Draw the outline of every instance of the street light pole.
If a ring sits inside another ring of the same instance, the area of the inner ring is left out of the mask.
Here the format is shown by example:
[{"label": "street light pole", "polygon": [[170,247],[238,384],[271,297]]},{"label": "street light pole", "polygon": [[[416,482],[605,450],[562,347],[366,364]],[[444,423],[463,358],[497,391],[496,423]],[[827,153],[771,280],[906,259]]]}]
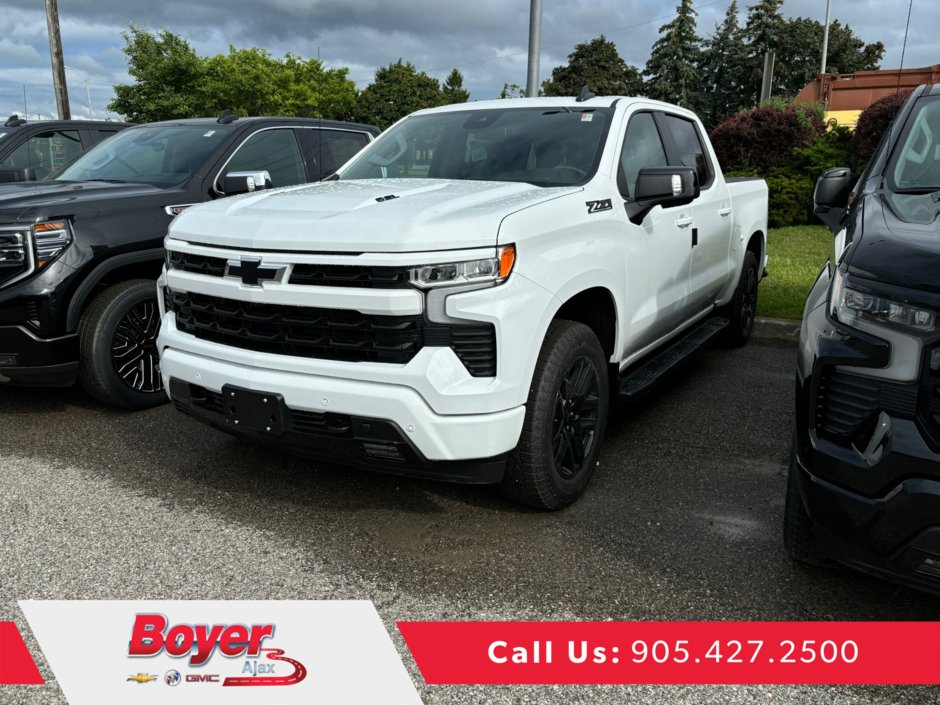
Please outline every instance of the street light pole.
[{"label": "street light pole", "polygon": [[79,74],[85,84],[86,92],[86,98],[89,111],[89,115],[91,119],[94,119],[94,112],[91,100],[90,94],[89,79],[87,73],[78,69],[66,65],[65,68],[74,71]]},{"label": "street light pole", "polygon": [[540,41],[542,10],[542,0],[531,0],[530,9],[529,43],[528,50],[528,67],[526,91],[526,97],[537,97],[539,90],[538,80],[540,57]]},{"label": "street light pole", "polygon": [[826,8],[824,30],[824,35],[822,53],[822,57],[820,73],[825,75],[826,71],[829,35],[830,13],[830,0],[826,0]]}]

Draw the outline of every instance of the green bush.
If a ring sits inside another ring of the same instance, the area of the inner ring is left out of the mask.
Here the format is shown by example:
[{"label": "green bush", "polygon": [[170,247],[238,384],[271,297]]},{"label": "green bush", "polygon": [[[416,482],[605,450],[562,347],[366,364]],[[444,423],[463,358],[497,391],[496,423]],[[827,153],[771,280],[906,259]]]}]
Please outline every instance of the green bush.
[{"label": "green bush", "polygon": [[808,224],[812,221],[812,202],[814,186],[814,182],[801,173],[795,173],[790,169],[783,168],[774,170],[765,177],[768,186],[769,196],[769,211],[768,216],[769,226],[774,228]]}]

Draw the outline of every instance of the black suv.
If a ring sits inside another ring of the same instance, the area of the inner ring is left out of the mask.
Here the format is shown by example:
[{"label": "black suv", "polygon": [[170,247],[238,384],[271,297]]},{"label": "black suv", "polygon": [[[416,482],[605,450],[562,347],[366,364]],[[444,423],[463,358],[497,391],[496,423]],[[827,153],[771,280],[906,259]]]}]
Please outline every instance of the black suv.
[{"label": "black suv", "polygon": [[940,593],[940,222],[940,86],[920,86],[904,104],[852,191],[848,168],[828,170],[816,184],[815,210],[835,234],[833,253],[808,296],[802,324],[796,379],[795,440],[790,466],[784,531],[785,547],[794,558],[816,563],[828,558],[926,590]]},{"label": "black suv", "polygon": [[0,383],[65,386],[80,380],[93,397],[123,408],[145,408],[165,401],[155,343],[159,325],[155,283],[164,262],[163,240],[173,217],[191,205],[207,200],[261,188],[302,184],[326,177],[379,133],[375,127],[333,121],[299,118],[240,118],[225,113],[221,118],[171,121],[131,127],[98,144],[44,182],[0,185]]},{"label": "black suv", "polygon": [[44,179],[57,169],[71,161],[102,140],[115,134],[130,125],[121,122],[68,120],[64,121],[52,120],[28,121],[12,114],[0,129],[0,183],[28,181]]}]

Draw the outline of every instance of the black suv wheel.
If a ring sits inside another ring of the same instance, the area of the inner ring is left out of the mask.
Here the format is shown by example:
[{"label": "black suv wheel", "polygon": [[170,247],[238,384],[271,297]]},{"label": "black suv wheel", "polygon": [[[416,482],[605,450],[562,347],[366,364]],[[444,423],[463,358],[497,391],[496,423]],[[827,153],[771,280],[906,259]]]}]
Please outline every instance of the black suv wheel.
[{"label": "black suv wheel", "polygon": [[80,325],[80,378],[85,389],[98,400],[108,404],[129,409],[143,409],[158,405],[167,401],[160,372],[156,338],[159,331],[160,321],[155,282],[151,280],[131,280],[108,287],[95,298],[84,313]]}]

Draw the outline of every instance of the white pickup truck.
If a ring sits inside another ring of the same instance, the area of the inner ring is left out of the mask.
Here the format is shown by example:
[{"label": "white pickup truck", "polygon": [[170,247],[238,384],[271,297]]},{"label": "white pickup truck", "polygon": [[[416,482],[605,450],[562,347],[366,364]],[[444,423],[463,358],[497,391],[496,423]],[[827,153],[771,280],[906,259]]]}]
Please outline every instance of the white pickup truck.
[{"label": "white pickup truck", "polygon": [[228,431],[314,457],[355,466],[465,482],[500,483],[507,496],[532,506],[557,509],[581,495],[594,472],[611,400],[638,395],[677,363],[716,336],[739,346],[749,338],[766,257],[767,189],[763,180],[726,181],[699,119],[687,110],[647,99],[583,96],[579,98],[537,98],[455,105],[416,112],[390,128],[324,183],[265,191],[192,207],[175,219],[166,240],[167,264],[159,282],[163,326],[158,341],[163,379],[177,409]]}]

